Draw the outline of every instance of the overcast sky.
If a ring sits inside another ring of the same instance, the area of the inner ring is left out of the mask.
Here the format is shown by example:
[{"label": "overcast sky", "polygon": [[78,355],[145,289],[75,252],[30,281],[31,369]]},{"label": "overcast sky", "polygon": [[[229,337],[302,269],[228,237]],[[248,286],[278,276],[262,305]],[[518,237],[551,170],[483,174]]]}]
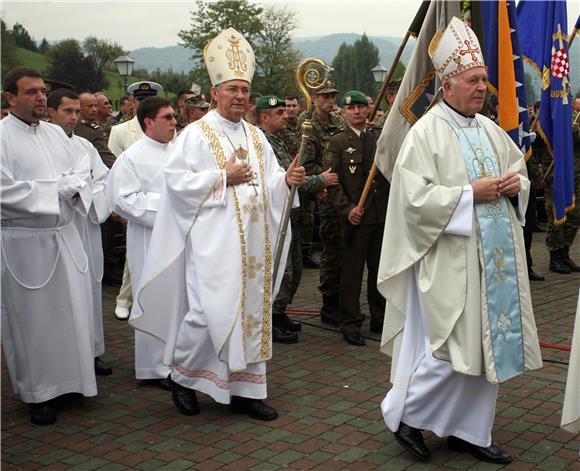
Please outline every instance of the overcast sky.
[{"label": "overcast sky", "polygon": [[[19,21],[37,41],[46,38],[51,41],[73,38],[81,41],[89,35],[117,41],[126,49],[131,50],[142,47],[176,45],[179,41],[176,33],[181,29],[188,29],[191,24],[191,12],[195,7],[195,1],[168,1],[164,2],[148,1],[50,1],[36,2],[24,0],[2,0],[2,16],[9,26]],[[316,36],[337,33],[366,33],[371,36],[391,36],[402,37],[420,5],[421,0],[369,1],[324,0],[302,1],[268,1],[257,2],[262,6],[286,6],[296,12],[299,27],[295,33],[296,37]],[[580,10],[580,0],[568,0],[569,33],[572,27],[574,19]]]}]

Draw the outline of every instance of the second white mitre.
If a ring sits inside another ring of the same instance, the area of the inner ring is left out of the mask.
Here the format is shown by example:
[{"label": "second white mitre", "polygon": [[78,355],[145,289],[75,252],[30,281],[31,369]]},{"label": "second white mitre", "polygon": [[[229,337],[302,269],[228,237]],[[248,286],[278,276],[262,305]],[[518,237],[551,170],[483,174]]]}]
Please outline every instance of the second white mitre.
[{"label": "second white mitre", "polygon": [[251,84],[255,68],[255,56],[251,45],[239,32],[232,28],[228,28],[207,43],[204,49],[204,61],[213,86],[232,80],[244,80]]},{"label": "second white mitre", "polygon": [[434,65],[438,75],[442,81],[457,75],[466,70],[475,67],[485,66],[483,54],[477,37],[472,29],[457,17],[453,17],[446,29],[443,33],[437,32],[434,36],[429,47],[429,54]]}]

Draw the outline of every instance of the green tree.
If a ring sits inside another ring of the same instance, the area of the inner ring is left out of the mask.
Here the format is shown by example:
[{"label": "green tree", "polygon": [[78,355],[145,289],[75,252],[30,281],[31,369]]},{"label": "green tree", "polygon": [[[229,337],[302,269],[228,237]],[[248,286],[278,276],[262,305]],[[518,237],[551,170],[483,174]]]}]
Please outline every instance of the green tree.
[{"label": "green tree", "polygon": [[343,42],[340,46],[336,56],[335,57],[332,62],[332,66],[335,70],[333,76],[336,83],[336,88],[342,93],[347,92],[345,91],[356,89],[356,72],[355,68],[354,47]]},{"label": "green tree", "polygon": [[54,80],[58,80],[72,84],[80,91],[87,90],[95,92],[107,87],[107,84],[102,69],[96,69],[92,59],[84,55],[79,42],[73,39],[67,39],[56,44],[51,47],[48,54],[49,64],[47,71],[46,76]]},{"label": "green tree", "polygon": [[356,89],[368,95],[376,95],[377,85],[375,81],[371,70],[379,64],[379,51],[376,45],[368,39],[365,32],[361,38],[356,41],[353,46],[354,52],[354,65],[356,73]]},{"label": "green tree", "polygon": [[47,54],[50,47],[50,46],[46,38],[43,38],[43,39],[39,45],[38,48],[38,52],[44,55],[46,55]]},{"label": "green tree", "polygon": [[24,27],[19,23],[15,23],[12,29],[12,34],[15,40],[17,47],[23,48],[32,51],[37,52],[37,47],[36,43],[32,37]]},{"label": "green tree", "polygon": [[1,44],[1,74],[3,78],[6,73],[18,65],[18,62],[16,58],[16,42],[11,32],[4,21],[2,20],[0,25],[1,29],[1,34],[0,38]]},{"label": "green tree", "polygon": [[128,54],[119,43],[105,39],[99,39],[94,36],[88,36],[83,43],[83,48],[88,57],[92,60],[94,65],[97,70],[106,69],[104,68],[114,70],[113,60],[120,56]]},{"label": "green tree", "polygon": [[192,29],[179,31],[178,35],[185,46],[192,49],[192,57],[197,65],[193,71],[194,80],[205,90],[211,86],[203,62],[203,49],[209,41],[223,30],[232,27],[241,33],[254,48],[257,43],[263,28],[261,16],[263,9],[246,0],[222,0],[215,2],[207,0],[196,0],[197,10],[191,12]]},{"label": "green tree", "polygon": [[271,7],[264,10],[261,19],[263,26],[258,38],[255,52],[256,58],[256,71],[253,88],[264,94],[271,94],[282,95],[294,90],[294,74],[300,60],[300,54],[292,45],[292,33],[297,29],[296,14],[286,8]]}]

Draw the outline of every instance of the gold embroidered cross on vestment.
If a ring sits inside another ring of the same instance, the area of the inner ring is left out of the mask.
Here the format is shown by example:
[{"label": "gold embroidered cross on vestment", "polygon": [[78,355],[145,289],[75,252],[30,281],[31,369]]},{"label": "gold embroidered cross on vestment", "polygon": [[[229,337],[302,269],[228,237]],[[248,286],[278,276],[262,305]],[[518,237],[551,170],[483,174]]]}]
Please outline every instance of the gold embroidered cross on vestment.
[{"label": "gold embroidered cross on vestment", "polygon": [[258,222],[259,218],[259,214],[264,212],[263,206],[258,200],[257,194],[250,197],[250,203],[243,204],[243,210],[245,214],[250,214],[250,219],[252,223]]}]

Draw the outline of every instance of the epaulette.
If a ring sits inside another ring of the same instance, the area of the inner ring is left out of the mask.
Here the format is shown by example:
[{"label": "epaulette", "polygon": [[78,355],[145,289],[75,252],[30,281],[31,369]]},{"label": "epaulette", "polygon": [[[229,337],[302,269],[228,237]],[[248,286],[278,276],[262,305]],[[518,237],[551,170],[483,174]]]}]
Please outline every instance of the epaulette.
[{"label": "epaulette", "polygon": [[92,122],[93,123],[88,123],[90,126],[91,127],[96,130],[99,129],[100,129],[100,125],[96,123]]},{"label": "epaulette", "polygon": [[338,134],[343,132],[346,129],[344,128],[338,128],[340,129],[333,130],[330,134],[331,137]]}]

